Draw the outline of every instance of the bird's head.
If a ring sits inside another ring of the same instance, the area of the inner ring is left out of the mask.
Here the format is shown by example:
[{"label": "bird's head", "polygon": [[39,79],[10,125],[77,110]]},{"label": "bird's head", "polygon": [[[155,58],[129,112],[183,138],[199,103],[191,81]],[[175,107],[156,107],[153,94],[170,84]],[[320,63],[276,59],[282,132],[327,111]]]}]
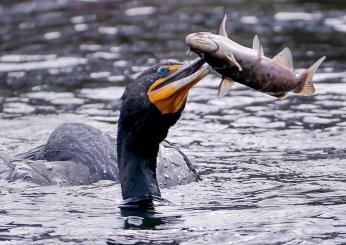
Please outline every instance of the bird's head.
[{"label": "bird's head", "polygon": [[120,121],[123,126],[131,128],[132,135],[135,136],[137,143],[141,139],[147,140],[150,138],[152,143],[159,143],[166,137],[168,129],[178,120],[184,107],[188,93],[193,86],[204,77],[206,76],[209,71],[207,67],[201,67],[205,63],[200,58],[188,64],[184,64],[179,62],[170,62],[158,64],[148,69],[139,75],[126,89],[122,97],[122,104],[120,116]]},{"label": "bird's head", "polygon": [[155,78],[150,86],[147,91],[147,95],[150,102],[156,106],[160,110],[161,114],[175,113],[181,110],[181,109],[185,103],[187,95],[190,89],[199,81],[208,74],[208,68],[206,67],[200,68],[204,63],[204,61],[200,59],[196,59],[195,61],[189,64],[184,65],[180,63],[169,63],[158,65],[153,68],[155,71]]}]

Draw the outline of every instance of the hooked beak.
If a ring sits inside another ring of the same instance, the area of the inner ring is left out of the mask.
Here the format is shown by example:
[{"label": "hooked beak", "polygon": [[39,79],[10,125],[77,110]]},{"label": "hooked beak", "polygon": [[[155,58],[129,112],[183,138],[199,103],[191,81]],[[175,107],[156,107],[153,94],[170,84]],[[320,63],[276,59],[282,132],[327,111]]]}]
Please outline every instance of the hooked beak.
[{"label": "hooked beak", "polygon": [[148,91],[147,95],[151,103],[155,105],[161,112],[163,114],[171,113],[175,113],[180,110],[184,103],[186,99],[187,95],[189,91],[192,87],[209,73],[209,66],[201,67],[205,63],[203,59],[198,58],[190,64],[181,65],[175,72],[166,78],[158,80],[151,85]]}]

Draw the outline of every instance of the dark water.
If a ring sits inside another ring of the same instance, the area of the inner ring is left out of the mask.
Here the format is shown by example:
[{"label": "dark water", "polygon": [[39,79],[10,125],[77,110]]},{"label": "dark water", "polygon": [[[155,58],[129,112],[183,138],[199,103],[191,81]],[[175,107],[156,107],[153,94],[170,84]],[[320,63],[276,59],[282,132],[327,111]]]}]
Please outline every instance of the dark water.
[{"label": "dark water", "polygon": [[179,123],[171,129],[168,139],[178,145],[194,163],[204,179],[200,182],[162,190],[163,197],[169,200],[171,204],[159,204],[154,212],[142,213],[121,213],[118,207],[121,195],[119,186],[107,181],[85,186],[66,187],[0,182],[0,244],[58,244],[63,242],[89,244],[133,244],[137,242],[167,244],[346,244],[346,45],[346,5],[344,1],[242,1],[238,0],[228,1],[136,1],[130,0],[106,1],[30,0],[24,1],[2,0],[0,4],[0,153],[19,153],[43,143],[54,128],[62,122],[85,122],[114,135],[118,112],[119,98],[127,82],[137,73],[149,66],[165,59],[187,60],[184,36],[191,32],[217,30],[225,10],[228,14],[230,37],[242,44],[250,46],[255,33],[259,34],[267,55],[271,57],[286,45],[292,49],[295,68],[306,68],[322,55],[328,56],[315,77],[317,95],[307,98],[290,95],[285,101],[277,101],[270,97],[237,85],[224,99],[216,99],[219,78],[212,74],[190,92],[188,107]]}]

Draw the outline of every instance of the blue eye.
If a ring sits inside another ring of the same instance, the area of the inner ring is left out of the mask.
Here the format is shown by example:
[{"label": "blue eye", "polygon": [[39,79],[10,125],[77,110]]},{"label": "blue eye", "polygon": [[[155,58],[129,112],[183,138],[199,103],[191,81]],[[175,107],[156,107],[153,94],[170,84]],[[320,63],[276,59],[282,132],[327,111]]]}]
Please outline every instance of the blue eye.
[{"label": "blue eye", "polygon": [[156,73],[161,76],[166,75],[168,71],[168,69],[166,67],[162,66],[158,68]]}]

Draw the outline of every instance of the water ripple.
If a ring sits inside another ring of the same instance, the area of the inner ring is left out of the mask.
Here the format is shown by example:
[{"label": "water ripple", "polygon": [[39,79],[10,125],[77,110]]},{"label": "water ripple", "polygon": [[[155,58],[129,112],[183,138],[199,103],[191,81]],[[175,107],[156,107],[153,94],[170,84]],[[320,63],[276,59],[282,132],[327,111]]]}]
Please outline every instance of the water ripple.
[{"label": "water ripple", "polygon": [[44,143],[52,130],[63,122],[85,122],[114,136],[119,113],[119,100],[125,86],[137,73],[158,62],[169,59],[186,60],[184,38],[187,33],[199,31],[215,32],[224,13],[228,12],[230,35],[238,42],[250,47],[254,33],[258,33],[270,58],[286,45],[292,49],[295,68],[308,68],[314,60],[323,55],[329,57],[315,76],[317,94],[312,97],[302,97],[292,94],[283,101],[236,85],[224,99],[215,98],[220,79],[215,73],[209,76],[191,91],[182,119],[170,131],[168,139],[178,145],[188,156],[202,176],[202,181],[162,190],[162,195],[168,202],[160,202],[154,211],[142,212],[122,212],[118,209],[121,199],[120,186],[106,180],[86,186],[39,186],[22,182],[10,183],[0,180],[0,243],[19,244],[43,243],[124,244],[339,244],[346,243],[346,174],[344,170],[346,155],[345,145],[346,123],[345,47],[344,42],[345,4],[334,1],[317,2],[305,1],[188,1],[182,2],[168,1],[163,4],[159,0],[127,1],[5,0],[0,3],[0,109],[0,155],[20,153]]}]

